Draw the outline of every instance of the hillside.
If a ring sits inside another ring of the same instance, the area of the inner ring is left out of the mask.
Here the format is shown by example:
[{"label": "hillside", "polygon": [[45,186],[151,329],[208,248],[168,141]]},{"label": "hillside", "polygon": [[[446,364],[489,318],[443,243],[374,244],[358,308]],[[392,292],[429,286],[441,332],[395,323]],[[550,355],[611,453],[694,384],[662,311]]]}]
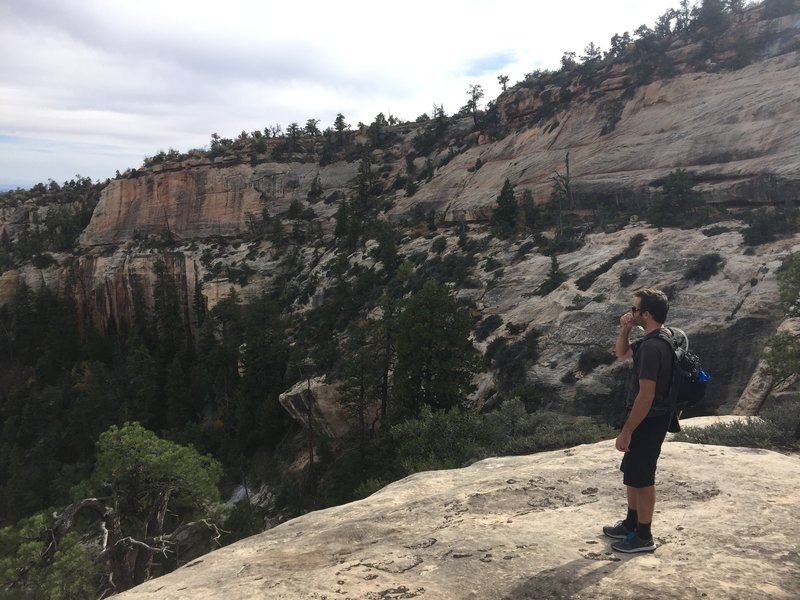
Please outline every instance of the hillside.
[{"label": "hillside", "polygon": [[[116,424],[122,437],[147,435],[123,428],[133,420],[162,441],[210,455],[206,483],[231,501],[228,543],[295,517],[364,497],[415,472],[459,467],[490,456],[532,454],[529,458],[493,459],[466,470],[407,478],[363,502],[300,517],[311,529],[330,515],[377,509],[395,493],[414,495],[415,482],[466,476],[463,485],[503,486],[488,479],[493,469],[555,469],[563,481],[572,478],[559,456],[577,457],[569,466],[584,480],[614,469],[602,461],[607,442],[535,457],[532,453],[606,439],[623,415],[622,394],[631,366],[611,355],[619,320],[639,287],[660,287],[671,300],[668,324],[682,328],[713,378],[705,399],[686,416],[756,415],[765,407],[796,402],[800,273],[800,86],[800,5],[770,0],[752,7],[707,3],[713,9],[669,13],[654,26],[617,38],[609,52],[564,57],[559,71],[534,72],[490,102],[447,115],[440,107],[410,123],[379,114],[373,123],[353,128],[342,120],[324,132],[250,133],[231,140],[213,136],[208,148],[156,154],[105,183],[79,179],[0,194],[0,533],[7,534],[26,518],[40,524],[81,495],[108,497],[108,483],[96,473],[98,438]],[[170,486],[153,513],[116,521],[120,552],[141,553],[135,563],[139,582],[192,560],[215,542],[210,528],[153,564],[154,547],[137,545],[138,536],[225,517],[195,495],[191,507]],[[584,519],[573,540],[592,561],[595,525],[607,516],[586,511],[613,506],[583,489],[610,489],[610,482],[554,490],[569,501],[546,518]],[[733,490],[727,464],[714,463],[715,506],[731,530],[747,494]],[[125,497],[120,509],[99,511],[80,533],[94,540],[88,555],[100,565],[97,590],[113,590],[98,533],[101,520],[139,506]],[[381,589],[352,588],[365,597],[410,597],[419,586],[438,598],[440,583],[422,584],[429,570],[415,568],[420,580],[380,581]],[[767,485],[770,468],[786,469],[785,457],[725,449],[748,469],[766,473],[751,486]],[[565,569],[577,558],[568,552],[549,561],[532,546],[513,550],[550,568]],[[678,478],[700,454],[710,460],[710,451],[674,444]],[[14,590],[51,564],[43,559],[35,566],[7,568]],[[508,559],[515,582],[496,597],[525,597],[524,568]],[[612,597],[587,564],[586,597]],[[675,521],[664,532],[666,558],[674,541],[691,544]],[[763,353],[768,342],[789,356],[776,373]],[[668,490],[674,510],[689,492],[678,486]],[[295,525],[283,524],[263,537],[277,540]],[[738,565],[748,577],[765,566],[756,562]],[[431,505],[432,519],[448,523],[452,517]],[[793,590],[779,568],[772,584]],[[502,515],[521,513],[503,498]],[[287,594],[297,593],[294,575],[286,577]],[[707,581],[698,570],[695,584],[702,594]],[[314,594],[331,594],[327,579]]]}]

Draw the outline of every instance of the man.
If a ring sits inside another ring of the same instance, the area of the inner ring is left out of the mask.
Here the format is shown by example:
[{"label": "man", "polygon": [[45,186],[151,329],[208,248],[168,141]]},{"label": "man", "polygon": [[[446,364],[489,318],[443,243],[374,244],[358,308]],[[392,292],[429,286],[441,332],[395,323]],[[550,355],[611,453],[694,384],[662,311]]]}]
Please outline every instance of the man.
[{"label": "man", "polygon": [[[613,550],[626,553],[651,552],[657,548],[650,531],[656,499],[655,476],[657,461],[672,416],[666,402],[672,371],[673,354],[670,346],[657,338],[664,327],[669,307],[666,295],[657,289],[644,289],[635,293],[632,308],[620,318],[620,329],[615,345],[616,356],[620,359],[633,358],[633,374],[626,398],[627,418],[615,442],[616,449],[625,453],[620,468],[624,475],[623,482],[626,487],[628,509],[626,518],[612,526],[603,527],[603,534],[618,541],[611,544]],[[630,331],[637,326],[644,328],[645,335],[635,343],[630,343]]]}]

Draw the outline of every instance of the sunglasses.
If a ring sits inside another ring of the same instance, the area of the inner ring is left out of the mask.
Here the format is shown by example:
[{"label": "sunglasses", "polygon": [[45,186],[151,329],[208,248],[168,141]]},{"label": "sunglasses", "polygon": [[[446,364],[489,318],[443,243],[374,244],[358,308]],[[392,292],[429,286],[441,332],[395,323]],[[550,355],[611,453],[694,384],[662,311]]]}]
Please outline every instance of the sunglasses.
[{"label": "sunglasses", "polygon": [[637,312],[641,312],[641,309],[634,306],[633,305],[630,309],[630,311],[633,315],[634,314]]}]

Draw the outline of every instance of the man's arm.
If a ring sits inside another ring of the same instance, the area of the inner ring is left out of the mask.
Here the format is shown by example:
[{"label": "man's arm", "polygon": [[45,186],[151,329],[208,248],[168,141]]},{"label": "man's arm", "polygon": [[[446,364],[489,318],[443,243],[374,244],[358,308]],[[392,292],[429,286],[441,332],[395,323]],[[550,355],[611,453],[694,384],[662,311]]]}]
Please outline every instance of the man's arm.
[{"label": "man's arm", "polygon": [[622,429],[615,442],[616,449],[622,452],[628,452],[632,434],[649,412],[654,399],[656,388],[656,382],[648,379],[639,379],[639,392],[634,401],[634,403],[629,415]]}]

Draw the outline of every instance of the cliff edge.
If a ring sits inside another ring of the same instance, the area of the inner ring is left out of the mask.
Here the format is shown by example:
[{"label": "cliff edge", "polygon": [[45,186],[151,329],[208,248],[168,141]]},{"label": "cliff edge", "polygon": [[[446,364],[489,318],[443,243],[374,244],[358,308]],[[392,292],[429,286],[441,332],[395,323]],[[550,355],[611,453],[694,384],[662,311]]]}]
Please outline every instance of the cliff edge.
[{"label": "cliff edge", "polygon": [[[306,515],[197,559],[176,571],[119,595],[120,600],[237,599],[471,599],[640,598],[768,599],[800,597],[800,525],[794,517],[800,509],[800,494],[789,484],[800,470],[800,457],[762,450],[666,442],[662,453],[654,534],[659,547],[653,555],[614,555],[600,527],[624,515],[625,503],[618,466],[620,457],[610,440],[574,448],[527,456],[491,458],[462,469],[420,473],[390,485],[364,500]],[[686,420],[687,425],[709,419]]]}]

